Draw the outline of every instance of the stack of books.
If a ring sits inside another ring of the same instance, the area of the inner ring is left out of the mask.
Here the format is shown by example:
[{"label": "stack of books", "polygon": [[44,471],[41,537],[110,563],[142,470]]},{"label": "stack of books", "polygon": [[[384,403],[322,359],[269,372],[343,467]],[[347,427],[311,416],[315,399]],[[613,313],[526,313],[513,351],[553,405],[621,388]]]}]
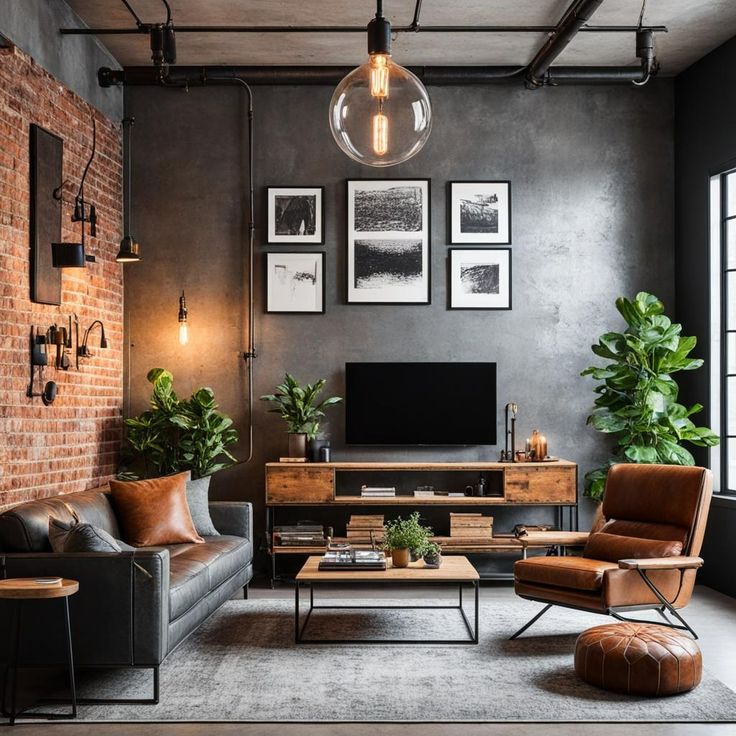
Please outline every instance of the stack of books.
[{"label": "stack of books", "polygon": [[480,513],[450,513],[450,543],[459,544],[468,544],[489,542],[493,536],[493,516],[485,516]]},{"label": "stack of books", "polygon": [[376,570],[381,571],[386,570],[386,562],[385,555],[382,551],[364,550],[350,550],[348,551],[328,551],[319,563],[319,570]]},{"label": "stack of books", "polygon": [[365,515],[353,514],[346,526],[346,532],[348,540],[354,544],[371,544],[371,534],[374,542],[379,542],[383,539],[384,529],[384,514]]},{"label": "stack of books", "polygon": [[283,546],[326,546],[326,540],[323,525],[296,524],[298,525],[275,526],[273,531],[274,539],[274,544]]},{"label": "stack of books", "polygon": [[361,497],[372,498],[396,497],[396,487],[371,487],[364,485],[361,488]]}]

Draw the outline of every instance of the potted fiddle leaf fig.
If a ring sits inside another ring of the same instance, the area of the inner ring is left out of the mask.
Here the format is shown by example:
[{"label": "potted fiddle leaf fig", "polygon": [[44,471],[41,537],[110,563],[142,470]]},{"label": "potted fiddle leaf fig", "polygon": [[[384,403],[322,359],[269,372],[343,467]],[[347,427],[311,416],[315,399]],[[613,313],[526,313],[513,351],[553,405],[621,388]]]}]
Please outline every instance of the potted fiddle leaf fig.
[{"label": "potted fiddle leaf fig", "polygon": [[694,458],[682,443],[703,447],[718,445],[719,436],[708,428],[695,425],[690,417],[703,409],[701,403],[688,407],[678,403],[679,387],[672,374],[699,369],[704,360],[689,357],[696,344],[696,338],[681,336],[682,326],[664,315],[664,305],[655,295],[640,291],[632,301],[622,297],[616,300],[616,307],[628,325],[623,333],[611,332],[604,334],[592,348],[595,355],[607,361],[605,367],[591,366],[580,374],[597,380],[595,407],[586,421],[596,430],[614,437],[615,441],[612,457],[602,466],[585,474],[585,493],[598,501],[602,498],[609,467],[616,463],[632,463],[694,465]]},{"label": "potted fiddle leaf fig", "polygon": [[426,548],[433,529],[423,526],[420,522],[420,516],[418,512],[414,512],[405,520],[400,515],[397,519],[388,521],[384,526],[383,547],[386,551],[391,553],[393,567],[402,568],[409,566],[413,550],[416,554],[417,558],[421,557],[422,551]]},{"label": "potted fiddle leaf fig", "polygon": [[326,383],[326,379],[320,379],[313,384],[307,384],[302,387],[292,375],[286,373],[283,382],[276,386],[274,393],[261,396],[261,400],[275,405],[269,411],[278,414],[286,421],[289,435],[289,457],[307,457],[307,439],[314,439],[319,431],[321,420],[325,415],[324,410],[342,401],[342,397],[331,397],[318,402],[318,397]]}]

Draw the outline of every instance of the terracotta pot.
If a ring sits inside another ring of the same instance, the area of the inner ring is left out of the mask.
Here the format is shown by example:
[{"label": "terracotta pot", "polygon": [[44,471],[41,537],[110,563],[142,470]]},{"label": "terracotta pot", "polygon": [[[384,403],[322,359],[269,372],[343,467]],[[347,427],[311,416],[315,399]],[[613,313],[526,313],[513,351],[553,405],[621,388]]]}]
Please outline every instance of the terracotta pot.
[{"label": "terracotta pot", "polygon": [[391,551],[392,562],[394,567],[399,568],[403,568],[408,567],[410,560],[410,549],[395,549]]},{"label": "terracotta pot", "polygon": [[306,433],[288,433],[288,449],[289,457],[296,458],[303,458],[307,456],[307,437]]}]

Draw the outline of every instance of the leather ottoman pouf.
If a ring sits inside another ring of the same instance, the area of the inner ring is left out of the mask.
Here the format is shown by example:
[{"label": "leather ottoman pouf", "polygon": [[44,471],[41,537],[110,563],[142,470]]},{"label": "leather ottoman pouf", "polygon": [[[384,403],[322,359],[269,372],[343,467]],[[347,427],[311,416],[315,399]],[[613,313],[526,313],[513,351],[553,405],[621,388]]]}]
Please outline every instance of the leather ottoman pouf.
[{"label": "leather ottoman pouf", "polygon": [[611,691],[635,695],[662,696],[686,692],[700,684],[702,673],[702,657],[699,647],[693,639],[677,630],[654,624],[617,623],[593,627],[581,633],[575,644],[575,671],[581,679],[590,684]]}]

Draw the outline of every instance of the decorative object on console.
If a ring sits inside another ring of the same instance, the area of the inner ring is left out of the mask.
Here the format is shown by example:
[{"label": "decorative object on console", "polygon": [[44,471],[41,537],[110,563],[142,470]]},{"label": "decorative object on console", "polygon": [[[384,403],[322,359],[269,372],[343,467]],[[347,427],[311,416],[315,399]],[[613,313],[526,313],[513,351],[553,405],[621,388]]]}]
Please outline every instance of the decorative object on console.
[{"label": "decorative object on console", "polygon": [[338,146],[350,158],[362,164],[379,167],[395,165],[407,160],[417,154],[427,141],[431,128],[431,104],[425,87],[413,73],[394,62],[391,56],[391,24],[383,15],[383,0],[377,0],[376,16],[367,26],[369,61],[349,73],[337,86],[330,101],[329,116],[331,132]]},{"label": "decorative object on console", "polygon": [[322,450],[325,449],[329,452],[330,446],[330,441],[325,438],[315,436],[308,439],[308,458],[310,462],[327,462],[330,460],[322,460]]},{"label": "decorative object on console", "polygon": [[212,389],[204,387],[194,392],[189,399],[179,399],[173,390],[173,374],[163,369],[154,367],[147,375],[147,379],[153,386],[150,409],[135,417],[126,419],[126,445],[123,450],[125,471],[117,476],[123,479],[132,479],[140,477],[156,477],[189,469],[195,479],[212,474],[235,463],[237,459],[226,449],[238,441],[238,434],[232,425],[232,419],[218,411]]},{"label": "decorative object on console", "polygon": [[502,245],[511,243],[511,186],[509,181],[452,181],[448,183],[449,217],[449,243],[454,244],[471,244]]},{"label": "decorative object on console", "polygon": [[115,260],[120,263],[140,262],[140,246],[131,233],[132,184],[132,127],[135,121],[135,117],[127,117],[122,120],[123,131],[125,140],[126,157],[125,162],[126,169],[124,173],[127,185],[127,189],[124,204],[124,235],[121,241],[119,251]]},{"label": "decorative object on console", "polygon": [[282,382],[276,386],[274,393],[261,396],[261,400],[276,405],[269,412],[279,414],[287,423],[289,438],[289,454],[293,457],[306,457],[307,449],[307,438],[314,438],[319,431],[321,420],[325,415],[324,410],[342,401],[342,397],[331,397],[317,403],[317,399],[326,384],[326,379],[320,379],[313,384],[306,384],[303,388],[292,375],[287,372]]},{"label": "decorative object on console", "polygon": [[178,323],[178,338],[180,345],[185,346],[188,344],[189,339],[188,316],[188,311],[184,289],[179,298]]},{"label": "decorative object on console", "polygon": [[39,303],[57,305],[61,304],[61,272],[53,267],[50,244],[61,239],[61,210],[60,201],[54,197],[54,191],[63,176],[63,140],[33,123],[30,127],[30,249],[31,301]]},{"label": "decorative object on console", "polygon": [[697,427],[688,417],[702,410],[702,404],[695,404],[689,408],[677,402],[679,388],[672,374],[685,370],[695,370],[702,366],[703,360],[689,357],[697,342],[695,337],[681,336],[682,326],[664,315],[664,305],[656,296],[641,291],[632,301],[622,297],[616,300],[616,308],[627,323],[626,333],[608,332],[591,348],[595,355],[608,361],[604,367],[592,366],[581,372],[583,376],[591,375],[597,382],[595,408],[586,421],[597,430],[615,436],[616,444],[612,457],[606,464],[587,473],[585,477],[585,493],[598,501],[602,498],[609,467],[618,462],[694,466],[694,457],[681,445],[683,441],[701,447],[715,446],[719,441],[718,435],[706,427]]},{"label": "decorative object on console", "polygon": [[471,543],[474,541],[489,541],[493,536],[493,516],[486,516],[480,513],[462,513],[450,512],[450,537],[454,540],[462,540],[458,543]]},{"label": "decorative object on console", "polygon": [[544,461],[548,456],[547,438],[536,429],[534,429],[530,438],[527,438],[526,442],[525,451],[526,459],[529,461]]},{"label": "decorative object on console", "polygon": [[418,512],[414,512],[406,520],[400,516],[393,520],[389,520],[384,527],[383,548],[391,553],[393,565],[395,567],[407,567],[413,551],[418,558],[425,548],[432,534],[432,528],[423,526],[420,522],[420,516]]},{"label": "decorative object on console", "polygon": [[429,304],[431,275],[430,240],[430,179],[401,180],[383,179],[379,180],[347,180],[347,302],[369,304]]},{"label": "decorative object on console", "polygon": [[[87,262],[95,262],[95,257],[85,253],[85,223],[90,222],[90,237],[96,237],[97,233],[96,229],[97,221],[96,208],[91,204],[88,211],[84,195],[84,187],[85,181],[96,152],[96,121],[93,114],[92,119],[93,132],[92,137],[92,150],[82,175],[78,191],[74,201],[74,210],[71,218],[71,222],[79,222],[81,226],[81,242],[52,242],[52,263],[55,268],[84,268]],[[63,189],[66,182],[62,182],[54,191],[53,196],[63,203]]]},{"label": "decorative object on console", "polygon": [[505,448],[501,453],[500,462],[514,462],[515,458],[515,427],[518,410],[518,405],[513,402],[508,402],[505,407]]},{"label": "decorative object on console", "polygon": [[268,245],[293,244],[324,245],[324,187],[267,187],[267,241]]},{"label": "decorative object on console", "polygon": [[511,250],[507,248],[449,248],[449,309],[511,310]]},{"label": "decorative object on console", "polygon": [[266,253],[266,313],[296,314],[301,313],[325,313],[325,254],[321,252],[304,251],[298,252]]}]

